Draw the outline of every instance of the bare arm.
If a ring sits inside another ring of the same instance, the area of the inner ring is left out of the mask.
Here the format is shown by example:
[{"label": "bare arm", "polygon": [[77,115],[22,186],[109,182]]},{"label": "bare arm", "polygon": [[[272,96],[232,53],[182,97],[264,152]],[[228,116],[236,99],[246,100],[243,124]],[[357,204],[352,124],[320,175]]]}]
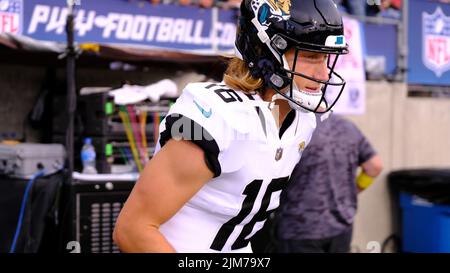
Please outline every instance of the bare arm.
[{"label": "bare arm", "polygon": [[366,189],[373,183],[373,179],[378,176],[381,172],[383,168],[381,158],[377,155],[375,155],[368,160],[361,164],[362,171],[358,177],[357,178],[358,193],[360,193]]},{"label": "bare arm", "polygon": [[115,242],[123,252],[175,252],[175,250],[159,231],[159,226],[170,218],[208,181],[214,176],[205,163],[203,150],[189,141],[181,141],[169,140],[150,162],[146,166],[123,208],[116,223],[113,236]]},{"label": "bare arm", "polygon": [[380,157],[378,156],[380,155],[375,155],[362,164],[361,163],[362,170],[363,170],[365,174],[374,178],[378,176],[381,172],[383,168],[382,162]]}]

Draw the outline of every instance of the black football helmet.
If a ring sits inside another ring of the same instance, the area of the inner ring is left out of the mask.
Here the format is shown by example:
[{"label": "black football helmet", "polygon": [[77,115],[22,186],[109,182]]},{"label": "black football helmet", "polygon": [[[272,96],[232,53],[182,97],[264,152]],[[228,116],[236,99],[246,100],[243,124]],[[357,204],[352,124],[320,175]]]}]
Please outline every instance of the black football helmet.
[{"label": "black football helmet", "polygon": [[[292,108],[320,113],[328,112],[334,105],[343,91],[346,81],[338,74],[334,70],[339,55],[348,53],[348,46],[345,41],[342,18],[333,0],[243,0],[241,4],[237,35],[235,44],[237,56],[245,61],[253,77],[264,79],[264,86],[274,89],[278,94],[287,99]],[[292,64],[288,64],[284,55],[289,49],[295,49],[295,56],[301,51],[317,52],[327,54],[328,80],[318,79],[296,72],[297,56]],[[297,89],[294,79],[295,76],[302,77],[320,84],[321,92],[312,92]],[[326,91],[328,86],[334,86],[338,89],[332,101],[328,102],[326,98]]]}]

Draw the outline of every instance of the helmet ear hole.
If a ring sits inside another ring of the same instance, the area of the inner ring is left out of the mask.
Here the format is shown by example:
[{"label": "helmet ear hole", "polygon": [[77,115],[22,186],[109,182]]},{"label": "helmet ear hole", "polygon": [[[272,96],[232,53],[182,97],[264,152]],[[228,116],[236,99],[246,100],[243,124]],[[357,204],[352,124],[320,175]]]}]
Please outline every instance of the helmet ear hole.
[{"label": "helmet ear hole", "polygon": [[270,80],[271,83],[278,88],[282,88],[284,85],[284,80],[278,75],[274,73],[274,74],[271,75]]},{"label": "helmet ear hole", "polygon": [[288,46],[288,43],[284,38],[277,34],[275,34],[272,39],[271,45],[275,48],[276,48],[278,52],[285,52]]}]

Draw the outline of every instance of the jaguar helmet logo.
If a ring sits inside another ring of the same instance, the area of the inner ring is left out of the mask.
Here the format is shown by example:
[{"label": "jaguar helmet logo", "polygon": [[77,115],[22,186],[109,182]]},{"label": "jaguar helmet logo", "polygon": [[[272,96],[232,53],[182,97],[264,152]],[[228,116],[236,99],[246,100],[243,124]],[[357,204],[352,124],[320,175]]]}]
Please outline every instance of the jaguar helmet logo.
[{"label": "jaguar helmet logo", "polygon": [[282,16],[289,16],[290,14],[290,10],[291,4],[290,0],[267,0],[275,11],[281,10],[282,14]]},{"label": "jaguar helmet logo", "polygon": [[283,20],[288,20],[290,17],[290,12],[291,4],[290,0],[252,0],[252,8],[255,14],[260,25],[266,27],[270,25],[273,20],[279,22]]}]

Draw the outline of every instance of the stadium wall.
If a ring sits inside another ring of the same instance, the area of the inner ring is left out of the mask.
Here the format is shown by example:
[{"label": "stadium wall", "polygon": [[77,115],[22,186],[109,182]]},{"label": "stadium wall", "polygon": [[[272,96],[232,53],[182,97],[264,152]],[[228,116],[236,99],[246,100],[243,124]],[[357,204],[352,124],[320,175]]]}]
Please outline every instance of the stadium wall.
[{"label": "stadium wall", "polygon": [[[384,170],[373,186],[359,195],[359,206],[354,228],[353,244],[353,251],[367,252],[376,251],[376,244],[382,245],[385,240],[392,234],[398,232],[398,205],[393,202],[388,188],[387,175],[393,170],[434,167],[450,168],[450,116],[450,100],[442,98],[427,98],[407,97],[407,85],[403,83],[390,83],[382,81],[367,81],[366,114],[359,116],[346,116],[355,122],[372,143],[379,153],[384,163]],[[392,244],[388,244],[387,251],[392,250]]]}]

